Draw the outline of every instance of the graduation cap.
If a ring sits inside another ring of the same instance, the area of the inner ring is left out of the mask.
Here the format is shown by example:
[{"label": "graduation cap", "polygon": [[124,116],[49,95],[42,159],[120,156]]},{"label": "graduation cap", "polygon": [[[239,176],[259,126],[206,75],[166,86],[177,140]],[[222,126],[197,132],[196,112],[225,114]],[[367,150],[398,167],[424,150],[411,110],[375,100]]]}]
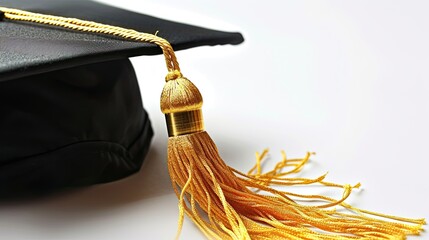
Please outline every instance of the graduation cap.
[{"label": "graduation cap", "polygon": [[[136,77],[132,66],[128,58],[133,56],[161,54],[162,50],[155,44],[130,41],[112,36],[81,32],[57,27],[3,19],[0,24],[0,196],[48,192],[67,188],[111,181],[125,177],[139,170],[146,154],[153,134],[149,118],[143,108]],[[159,31],[159,35],[169,39],[172,45],[178,50],[205,45],[230,44],[238,44],[244,40],[239,33],[221,32],[169,21],[116,8],[91,1],[43,0],[7,1],[1,3],[1,7],[10,7],[33,11],[40,13],[85,19],[133,29],[142,32],[154,33]]]},{"label": "graduation cap", "polygon": [[[395,217],[356,208],[344,202],[355,186],[326,182],[323,176],[315,179],[289,178],[288,173],[299,172],[311,155],[298,159],[282,159],[271,172],[261,172],[261,162],[267,152],[258,155],[255,167],[246,174],[227,166],[219,155],[217,148],[204,128],[202,112],[202,96],[197,87],[182,74],[173,49],[178,50],[202,45],[237,44],[244,40],[240,34],[215,31],[167,21],[118,9],[92,2],[82,1],[27,0],[18,2],[6,1],[1,3],[2,20],[0,24],[0,111],[0,196],[46,191],[112,181],[130,175],[139,169],[147,151],[152,133],[148,117],[143,108],[133,68],[127,58],[139,55],[164,54],[167,71],[166,82],[161,95],[161,109],[166,118],[168,133],[168,167],[175,192],[179,199],[179,232],[186,214],[210,239],[335,239],[362,238],[369,239],[402,238],[409,234],[419,234],[425,219],[411,219]],[[325,196],[296,194],[274,189],[271,185],[299,185],[316,183],[345,189],[343,197],[337,200]],[[324,202],[316,206],[302,203],[308,199]],[[334,205],[346,209],[349,213],[335,210]],[[399,223],[388,219],[409,222]],[[293,167],[288,172],[285,167]],[[159,35],[150,34],[159,31]]]}]

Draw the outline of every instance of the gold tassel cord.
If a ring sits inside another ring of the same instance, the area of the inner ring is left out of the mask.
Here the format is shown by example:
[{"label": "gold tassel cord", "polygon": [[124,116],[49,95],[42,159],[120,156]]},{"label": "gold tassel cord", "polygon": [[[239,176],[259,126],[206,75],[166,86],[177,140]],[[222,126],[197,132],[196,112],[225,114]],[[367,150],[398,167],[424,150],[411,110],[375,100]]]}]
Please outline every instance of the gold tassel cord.
[{"label": "gold tassel cord", "polygon": [[[405,239],[407,235],[417,235],[424,229],[425,219],[411,219],[387,215],[356,208],[344,202],[355,187],[359,189],[360,183],[354,186],[337,184],[325,181],[326,174],[313,179],[288,177],[292,174],[300,172],[309,160],[311,152],[301,159],[288,159],[284,151],[282,160],[271,171],[262,172],[262,164],[267,155],[268,150],[256,155],[256,165],[246,174],[227,166],[220,156],[216,146],[204,128],[204,123],[201,110],[203,101],[199,90],[187,79],[182,76],[173,50],[168,41],[154,35],[123,28],[76,19],[52,16],[0,7],[6,19],[52,25],[85,32],[113,35],[129,40],[154,43],[161,47],[164,54],[168,71],[164,88],[161,95],[161,110],[166,116],[169,136],[168,143],[168,166],[174,190],[179,200],[179,216],[177,238],[179,238],[185,214],[189,217],[209,239],[255,239],[259,240],[278,239]],[[305,195],[275,189],[271,185],[287,186],[316,184],[343,189],[343,197],[336,199],[321,195]],[[309,201],[315,201],[321,205],[304,204]]]},{"label": "gold tassel cord", "polygon": [[[162,49],[168,71],[172,74],[176,74],[180,73],[180,68],[173,49],[168,41],[153,34],[143,33],[133,30],[90,21],[86,21],[74,18],[68,18],[56,16],[35,13],[14,9],[2,7],[0,5],[0,11],[4,13],[4,18],[6,19],[18,21],[30,22],[55,26],[78,31],[109,35],[118,37],[129,40],[151,43],[158,45]],[[174,76],[178,77],[180,76],[173,75]]]}]

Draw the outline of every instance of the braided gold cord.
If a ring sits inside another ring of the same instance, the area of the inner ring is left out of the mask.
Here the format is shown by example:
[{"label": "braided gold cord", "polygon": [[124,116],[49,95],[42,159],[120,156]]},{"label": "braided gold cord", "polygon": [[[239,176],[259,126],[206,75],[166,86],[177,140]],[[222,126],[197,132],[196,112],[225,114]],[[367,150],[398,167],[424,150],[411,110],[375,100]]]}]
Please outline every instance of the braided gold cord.
[{"label": "braided gold cord", "polygon": [[[119,37],[128,40],[151,43],[158,45],[162,50],[164,55],[167,68],[169,73],[180,73],[180,67],[171,44],[166,40],[153,34],[143,33],[130,29],[89,21],[82,20],[74,18],[70,18],[34,13],[10,8],[0,7],[0,11],[4,12],[4,18],[17,21],[31,22],[41,24],[45,24],[64,28],[83,32],[87,32],[110,35]],[[167,75],[171,76],[172,74]]]}]

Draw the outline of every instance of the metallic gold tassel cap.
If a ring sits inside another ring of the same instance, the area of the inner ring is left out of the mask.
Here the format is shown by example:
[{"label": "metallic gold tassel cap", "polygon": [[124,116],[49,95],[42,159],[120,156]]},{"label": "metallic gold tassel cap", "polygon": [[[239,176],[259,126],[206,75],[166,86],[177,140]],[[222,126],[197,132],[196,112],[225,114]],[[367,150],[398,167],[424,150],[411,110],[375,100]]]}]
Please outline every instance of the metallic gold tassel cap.
[{"label": "metallic gold tassel cap", "polygon": [[182,76],[182,74],[178,71],[173,71],[168,74],[166,78],[166,82],[161,95],[161,110],[165,115],[169,137],[194,133],[204,131],[204,123],[201,108],[202,108],[203,100],[198,88],[190,81]]},{"label": "metallic gold tassel cap", "polygon": [[204,123],[201,109],[198,110],[172,113],[165,114],[168,132],[169,137],[171,137],[200,132],[204,131]]}]

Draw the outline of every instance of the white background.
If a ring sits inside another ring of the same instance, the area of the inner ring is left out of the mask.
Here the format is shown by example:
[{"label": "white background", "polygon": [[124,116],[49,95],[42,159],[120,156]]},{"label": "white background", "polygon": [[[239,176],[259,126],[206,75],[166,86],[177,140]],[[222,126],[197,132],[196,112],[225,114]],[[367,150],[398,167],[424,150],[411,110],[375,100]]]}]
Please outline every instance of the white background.
[{"label": "white background", "polygon": [[[280,158],[280,150],[285,149],[290,157],[301,157],[308,151],[317,152],[300,177],[315,177],[329,171],[327,180],[342,183],[362,183],[364,189],[353,193],[348,202],[358,207],[408,217],[429,217],[428,196],[429,128],[429,46],[429,3],[425,1],[338,1],[199,1],[164,1],[102,0],[108,3],[128,9],[164,18],[217,29],[243,32],[246,42],[238,46],[201,47],[177,53],[184,73],[200,88],[205,99],[204,111],[207,129],[217,144],[226,163],[244,171],[254,163],[254,153],[267,147],[271,149],[269,168]],[[38,201],[0,206],[0,239],[66,239],[93,240],[173,239],[176,231],[177,213],[177,200],[171,189],[166,164],[166,133],[163,115],[159,112],[159,97],[165,73],[162,56],[133,58],[133,62],[138,75],[145,106],[149,112],[156,134],[145,164],[139,173],[122,181],[88,188]],[[186,219],[181,239],[204,239],[195,226]],[[326,193],[341,197],[341,191],[307,188],[307,193]],[[420,239],[429,239],[425,233]]]}]

